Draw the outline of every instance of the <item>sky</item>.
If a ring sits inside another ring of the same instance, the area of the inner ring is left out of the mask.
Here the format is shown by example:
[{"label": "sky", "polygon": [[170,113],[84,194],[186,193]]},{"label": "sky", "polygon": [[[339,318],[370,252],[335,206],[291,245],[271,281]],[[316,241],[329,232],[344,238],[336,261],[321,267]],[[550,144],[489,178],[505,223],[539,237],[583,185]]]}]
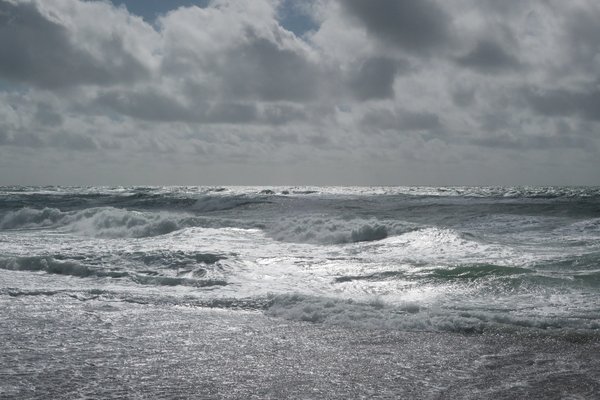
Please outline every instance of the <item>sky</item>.
[{"label": "sky", "polygon": [[0,0],[0,185],[600,185],[600,2],[593,0],[305,0],[112,0]]}]

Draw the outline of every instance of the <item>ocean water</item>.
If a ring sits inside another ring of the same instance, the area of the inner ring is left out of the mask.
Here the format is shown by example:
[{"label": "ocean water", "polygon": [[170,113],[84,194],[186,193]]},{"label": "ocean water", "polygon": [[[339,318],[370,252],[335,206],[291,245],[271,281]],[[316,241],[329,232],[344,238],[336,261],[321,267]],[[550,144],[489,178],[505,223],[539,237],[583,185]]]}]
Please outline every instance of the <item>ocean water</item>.
[{"label": "ocean water", "polygon": [[[434,351],[444,364],[462,360],[479,371],[492,360],[511,373],[512,384],[504,382],[487,394],[473,382],[456,390],[437,373],[438,385],[393,384],[371,380],[372,392],[336,392],[340,396],[393,397],[401,393],[415,397],[503,397],[521,393],[593,398],[600,386],[600,362],[594,353],[600,340],[600,188],[581,187],[91,187],[1,187],[0,192],[0,302],[1,310],[0,394],[8,397],[63,396],[185,397],[186,393],[169,392],[169,379],[159,388],[106,379],[117,366],[96,361],[96,370],[82,351],[93,346],[123,368],[119,356],[136,347],[140,363],[158,355],[146,353],[172,338],[179,340],[177,350],[164,360],[185,360],[200,377],[211,364],[219,371],[232,371],[225,361],[241,356],[269,360],[268,352],[255,355],[261,341],[249,342],[243,330],[252,327],[271,343],[287,336],[290,357],[306,355],[297,337],[340,335],[353,338],[386,337],[386,345],[373,341],[371,361],[365,348],[362,362],[369,363],[395,351],[404,337],[448,342]],[[258,392],[260,397],[323,398],[317,394],[307,395],[310,386],[287,385],[266,393],[272,382],[245,392],[242,378],[235,391],[196,385],[196,396],[232,398]],[[202,332],[248,346],[197,365],[190,360],[191,347],[198,351]],[[60,354],[80,354],[65,376],[50,374]],[[526,361],[522,352],[506,352],[507,346],[527,347],[547,343]],[[101,372],[102,386],[90,385],[82,366]],[[350,351],[341,339],[325,347],[341,358]],[[536,366],[521,382],[508,366]],[[117,331],[130,346],[104,337]],[[461,377],[448,376],[448,382],[468,381],[463,370]],[[427,382],[435,370],[432,366],[420,375]],[[433,356],[431,348],[421,361],[429,366]],[[559,354],[544,365],[539,355]],[[76,370],[87,385],[72,380]],[[531,383],[534,375],[547,391]],[[155,370],[145,373],[153,377],[165,376]],[[279,376],[263,369],[262,377]],[[112,384],[117,392],[101,392]],[[378,364],[383,375],[391,368]],[[126,341],[145,338],[144,344]],[[489,338],[499,338],[491,348]]]}]

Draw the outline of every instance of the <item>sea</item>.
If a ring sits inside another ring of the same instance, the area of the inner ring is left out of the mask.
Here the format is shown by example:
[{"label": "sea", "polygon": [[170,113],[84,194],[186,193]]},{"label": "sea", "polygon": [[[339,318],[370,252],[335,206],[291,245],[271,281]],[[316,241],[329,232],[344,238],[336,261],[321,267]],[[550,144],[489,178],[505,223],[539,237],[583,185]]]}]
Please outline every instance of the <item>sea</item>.
[{"label": "sea", "polygon": [[600,187],[310,187],[306,186],[246,187],[40,187],[0,186],[0,398],[570,398],[575,399],[600,398]]}]

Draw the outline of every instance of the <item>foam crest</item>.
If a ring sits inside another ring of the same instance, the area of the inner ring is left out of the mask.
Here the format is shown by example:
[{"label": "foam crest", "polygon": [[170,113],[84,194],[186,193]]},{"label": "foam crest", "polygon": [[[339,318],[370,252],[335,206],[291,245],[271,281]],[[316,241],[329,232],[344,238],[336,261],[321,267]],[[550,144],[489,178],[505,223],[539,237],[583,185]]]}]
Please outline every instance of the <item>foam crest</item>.
[{"label": "foam crest", "polygon": [[499,245],[493,245],[479,242],[468,234],[463,234],[455,230],[444,228],[429,227],[416,230],[386,239],[382,243],[383,247],[379,249],[383,254],[387,254],[391,257],[407,257],[411,259],[426,262],[461,263],[474,263],[481,262],[505,264],[507,260],[515,260],[516,255],[513,249]]},{"label": "foam crest", "polygon": [[0,223],[0,229],[34,229],[38,228],[59,227],[88,236],[117,238],[122,237],[147,237],[167,234],[186,226],[192,222],[187,215],[162,213],[147,213],[120,209],[109,207],[101,207],[82,210],[65,212],[52,208],[37,209],[25,208],[6,214]]},{"label": "foam crest", "polygon": [[69,216],[67,224],[71,230],[91,236],[102,237],[147,237],[168,234],[181,228],[181,218],[175,215],[163,214],[154,214],[110,208],[88,210]]},{"label": "foam crest", "polygon": [[28,229],[45,227],[55,225],[63,220],[66,214],[55,208],[45,208],[40,210],[29,208],[22,208],[20,210],[9,212],[0,220],[0,229]]}]

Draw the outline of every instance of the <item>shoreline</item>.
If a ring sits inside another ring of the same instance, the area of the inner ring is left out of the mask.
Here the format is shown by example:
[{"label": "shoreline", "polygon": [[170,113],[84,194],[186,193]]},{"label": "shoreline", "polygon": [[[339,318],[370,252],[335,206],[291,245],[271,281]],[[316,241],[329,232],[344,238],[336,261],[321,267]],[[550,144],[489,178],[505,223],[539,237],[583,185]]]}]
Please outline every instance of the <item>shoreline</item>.
[{"label": "shoreline", "polygon": [[551,338],[531,338],[508,335],[465,335],[453,333],[352,329],[279,319],[267,316],[260,312],[166,305],[148,305],[90,300],[85,302],[66,296],[33,296],[11,297],[3,295],[0,299],[2,308],[0,338],[0,398],[33,398],[42,395],[54,398],[90,397],[95,398],[289,398],[519,398],[525,396],[535,399],[564,397],[591,398],[600,391],[600,358],[600,342],[573,343]]}]

